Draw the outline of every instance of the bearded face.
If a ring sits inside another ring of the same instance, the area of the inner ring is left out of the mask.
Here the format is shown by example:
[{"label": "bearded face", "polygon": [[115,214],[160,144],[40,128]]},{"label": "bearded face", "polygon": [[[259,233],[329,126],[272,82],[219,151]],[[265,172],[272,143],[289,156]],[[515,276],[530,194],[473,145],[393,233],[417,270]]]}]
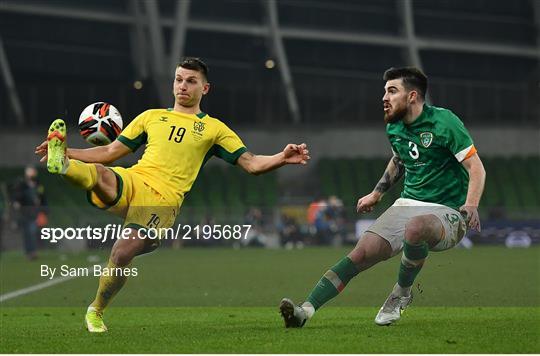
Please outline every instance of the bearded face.
[{"label": "bearded face", "polygon": [[384,118],[385,123],[395,123],[404,118],[408,111],[408,100],[407,102],[408,91],[404,87],[401,79],[388,80],[385,86],[385,94],[382,99],[383,102]]},{"label": "bearded face", "polygon": [[403,101],[396,103],[395,106],[384,104],[384,120],[385,124],[398,122],[404,118],[408,110],[407,100],[403,100]]}]

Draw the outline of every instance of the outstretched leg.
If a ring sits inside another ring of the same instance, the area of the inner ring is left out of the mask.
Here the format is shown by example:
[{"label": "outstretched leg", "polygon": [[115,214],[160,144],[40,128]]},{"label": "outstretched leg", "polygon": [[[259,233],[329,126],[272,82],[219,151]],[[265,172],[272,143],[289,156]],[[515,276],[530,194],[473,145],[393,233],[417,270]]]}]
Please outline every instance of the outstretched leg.
[{"label": "outstretched leg", "polygon": [[354,249],[345,257],[327,271],[319,281],[311,292],[302,306],[296,306],[291,300],[286,298],[281,301],[280,310],[285,322],[286,327],[300,327],[304,325],[306,320],[310,319],[319,308],[340,293],[352,278],[362,271],[367,269],[379,262],[387,259],[392,256],[392,250],[389,243],[380,236],[372,232],[367,232],[359,241]]},{"label": "outstretched leg", "polygon": [[85,320],[88,331],[93,332],[105,332],[107,329],[103,321],[103,314],[104,310],[124,285],[128,278],[123,271],[125,268],[129,268],[134,257],[141,254],[147,250],[147,240],[139,238],[137,230],[130,228],[129,239],[120,239],[116,241],[112,249],[108,264],[104,270],[99,280],[99,286],[94,300],[88,308]]},{"label": "outstretched leg", "polygon": [[[68,158],[66,154],[67,146],[66,142],[67,134],[66,126],[63,120],[57,119],[51,124],[47,138],[48,144],[47,167],[50,173],[62,175],[65,179],[81,189],[95,193],[104,204],[111,204],[119,197],[117,176],[109,169],[100,164],[86,163]],[[107,330],[103,320],[103,312],[106,307],[126,282],[127,277],[122,270],[129,266],[134,257],[146,250],[146,240],[139,237],[136,229],[130,229],[129,238],[117,240],[114,245],[107,266],[99,280],[99,285],[96,297],[89,307],[85,319],[87,329],[91,332],[103,332]]]},{"label": "outstretched leg", "polygon": [[435,246],[443,238],[444,230],[442,223],[435,215],[428,214],[414,217],[407,223],[405,231],[405,239],[403,245],[403,251],[398,276],[398,280],[389,296],[379,311],[375,319],[376,324],[381,325],[389,325],[400,319],[402,310],[408,306],[412,300],[411,288],[416,277],[420,271],[428,254],[429,248]]}]

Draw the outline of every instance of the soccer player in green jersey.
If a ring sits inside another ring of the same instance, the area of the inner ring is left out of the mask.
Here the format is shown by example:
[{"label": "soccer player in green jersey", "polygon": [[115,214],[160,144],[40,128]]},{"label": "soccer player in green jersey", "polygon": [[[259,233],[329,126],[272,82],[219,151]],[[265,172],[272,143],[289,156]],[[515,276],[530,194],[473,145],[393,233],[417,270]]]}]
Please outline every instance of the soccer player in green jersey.
[{"label": "soccer player in green jersey", "polygon": [[480,231],[480,222],[477,210],[485,183],[485,171],[468,132],[459,118],[449,110],[427,105],[425,99],[427,88],[427,78],[417,67],[389,68],[382,77],[386,82],[383,102],[386,131],[394,154],[383,175],[372,192],[358,200],[357,209],[359,213],[370,212],[392,185],[404,176],[404,189],[399,199],[377,219],[361,238],[353,250],[325,273],[300,307],[287,298],[281,301],[280,308],[286,327],[302,327],[321,306],[339,294],[353,277],[376,264],[402,252],[397,282],[375,318],[375,324],[388,325],[400,319],[401,312],[412,301],[411,286],[422,267],[429,251],[441,251],[449,249],[459,243],[468,227]]}]

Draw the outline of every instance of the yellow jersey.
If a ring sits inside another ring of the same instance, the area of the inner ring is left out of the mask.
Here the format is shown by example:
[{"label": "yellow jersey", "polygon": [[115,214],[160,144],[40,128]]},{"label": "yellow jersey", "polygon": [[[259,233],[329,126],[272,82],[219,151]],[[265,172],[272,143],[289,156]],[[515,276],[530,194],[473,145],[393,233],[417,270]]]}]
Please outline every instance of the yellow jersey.
[{"label": "yellow jersey", "polygon": [[214,155],[234,165],[240,155],[248,150],[236,133],[219,120],[204,113],[194,114],[186,114],[167,109],[152,109],[144,112],[139,115],[125,128],[117,139],[134,152],[142,145],[147,144],[144,153],[140,160],[133,166],[129,170],[143,177],[145,182],[168,200],[172,199],[180,205],[185,195],[191,188],[200,170],[207,160]]}]

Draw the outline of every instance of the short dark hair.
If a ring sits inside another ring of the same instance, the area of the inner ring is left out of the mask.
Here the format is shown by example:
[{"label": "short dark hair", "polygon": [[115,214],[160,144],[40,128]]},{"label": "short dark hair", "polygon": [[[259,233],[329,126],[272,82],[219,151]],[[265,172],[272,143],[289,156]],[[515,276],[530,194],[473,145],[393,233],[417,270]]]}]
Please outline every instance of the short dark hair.
[{"label": "short dark hair", "polygon": [[396,68],[392,67],[385,71],[383,76],[383,80],[386,81],[397,79],[402,79],[405,89],[409,90],[416,89],[423,100],[424,99],[428,88],[428,79],[426,75],[419,69],[415,67],[404,67]]},{"label": "short dark hair", "polygon": [[185,57],[177,66],[177,68],[180,67],[187,69],[194,70],[200,72],[203,76],[205,80],[208,80],[208,76],[209,70],[208,66],[199,58],[197,57]]}]

